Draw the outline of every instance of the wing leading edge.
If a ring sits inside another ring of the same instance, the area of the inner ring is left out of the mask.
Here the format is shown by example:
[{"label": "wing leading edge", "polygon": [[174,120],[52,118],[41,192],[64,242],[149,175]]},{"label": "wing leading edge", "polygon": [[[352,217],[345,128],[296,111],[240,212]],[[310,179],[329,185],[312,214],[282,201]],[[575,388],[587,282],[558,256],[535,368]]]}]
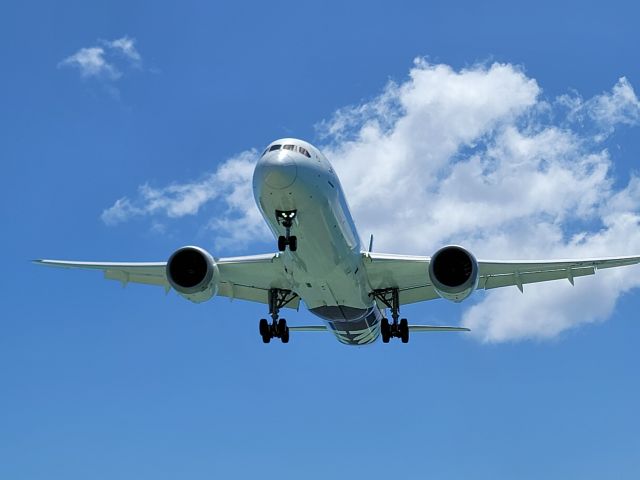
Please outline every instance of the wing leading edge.
[{"label": "wing leading edge", "polygon": [[[523,292],[525,284],[536,283],[564,279],[573,284],[576,277],[596,274],[596,270],[632,265],[640,263],[640,256],[599,258],[576,260],[528,261],[489,261],[479,260],[479,278],[478,289],[491,289],[509,286],[515,286]],[[430,282],[428,273],[430,257],[385,254],[362,252],[372,291],[398,287],[401,305],[440,298]]]}]

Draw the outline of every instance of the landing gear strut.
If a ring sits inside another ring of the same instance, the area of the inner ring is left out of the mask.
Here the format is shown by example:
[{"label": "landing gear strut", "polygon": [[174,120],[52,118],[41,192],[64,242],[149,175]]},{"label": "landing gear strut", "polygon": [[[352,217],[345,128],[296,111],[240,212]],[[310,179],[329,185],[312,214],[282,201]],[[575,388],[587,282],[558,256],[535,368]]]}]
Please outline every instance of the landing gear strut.
[{"label": "landing gear strut", "polygon": [[372,295],[378,300],[382,302],[385,306],[391,310],[393,322],[390,324],[387,318],[381,319],[381,335],[383,343],[389,343],[391,338],[400,338],[403,343],[408,343],[409,339],[409,331],[407,319],[404,318],[399,320],[399,311],[400,309],[398,288],[387,289],[375,290]]},{"label": "landing gear strut", "polygon": [[272,320],[270,324],[265,318],[260,320],[259,325],[259,331],[264,343],[269,343],[272,338],[280,338],[282,343],[289,343],[289,329],[286,320],[279,318],[279,310],[297,297],[297,294],[289,290],[283,290],[274,288],[269,290],[268,294],[269,312]]},{"label": "landing gear strut", "polygon": [[276,216],[278,223],[282,225],[285,229],[285,235],[278,238],[278,251],[285,251],[287,246],[292,252],[297,250],[297,237],[290,234],[291,228],[293,225],[293,220],[295,219],[297,212],[296,210],[288,211],[284,211],[276,210]]}]

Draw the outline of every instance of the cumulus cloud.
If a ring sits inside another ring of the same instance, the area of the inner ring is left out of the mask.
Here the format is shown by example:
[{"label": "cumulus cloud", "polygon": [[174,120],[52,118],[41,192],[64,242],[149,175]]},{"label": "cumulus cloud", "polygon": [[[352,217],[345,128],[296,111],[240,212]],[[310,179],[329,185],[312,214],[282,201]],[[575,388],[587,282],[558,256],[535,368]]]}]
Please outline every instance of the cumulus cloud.
[{"label": "cumulus cloud", "polygon": [[[361,234],[375,233],[377,250],[398,253],[430,254],[446,243],[467,245],[479,258],[519,259],[576,258],[640,253],[640,181],[632,175],[620,189],[620,179],[614,177],[614,159],[603,143],[621,126],[637,126],[640,121],[640,103],[629,81],[622,77],[610,90],[586,100],[574,93],[557,98],[544,98],[541,87],[521,69],[509,64],[481,65],[461,70],[417,60],[405,81],[389,83],[379,96],[361,104],[340,109],[333,117],[318,124],[324,150],[338,172]],[[462,321],[480,340],[492,342],[529,338],[548,339],[580,324],[601,321],[609,317],[620,295],[640,285],[637,267],[598,272],[596,277],[577,279],[576,286],[552,284],[526,286],[524,296],[515,288],[480,293],[462,313]],[[267,233],[251,197],[250,180],[256,152],[246,152],[223,163],[214,173],[199,182],[154,189],[143,186],[134,201],[124,197],[102,215],[105,221],[149,214],[173,217],[196,213],[203,203],[214,200],[225,206],[227,212],[211,221],[211,227],[238,230],[236,241],[249,241]]]},{"label": "cumulus cloud", "polygon": [[206,226],[212,230],[225,233],[217,236],[216,247],[223,248],[240,243],[245,244],[254,238],[266,237],[268,232],[254,203],[251,186],[253,170],[258,157],[258,152],[252,149],[241,153],[225,161],[215,172],[207,174],[198,180],[179,184],[175,183],[162,187],[153,187],[147,184],[141,185],[138,189],[138,195],[133,200],[126,196],[119,199],[110,207],[104,210],[101,217],[105,224],[112,226],[129,220],[134,217],[147,216],[163,216],[173,219],[197,214],[205,204],[220,199],[225,205],[220,215],[209,221]]},{"label": "cumulus cloud", "polygon": [[135,39],[126,36],[111,41],[101,40],[99,46],[94,46],[80,49],[73,54],[59,62],[58,67],[69,67],[77,69],[83,78],[98,78],[104,80],[117,80],[123,76],[122,70],[123,65],[118,65],[120,55],[128,60],[130,64],[138,66],[142,63],[142,57],[135,47]]}]

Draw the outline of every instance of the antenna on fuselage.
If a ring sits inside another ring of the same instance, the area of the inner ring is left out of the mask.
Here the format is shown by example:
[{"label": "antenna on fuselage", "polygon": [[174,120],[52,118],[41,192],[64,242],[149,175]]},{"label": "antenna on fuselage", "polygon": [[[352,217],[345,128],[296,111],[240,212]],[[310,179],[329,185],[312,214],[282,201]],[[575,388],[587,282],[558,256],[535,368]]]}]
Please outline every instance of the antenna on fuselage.
[{"label": "antenna on fuselage", "polygon": [[370,253],[372,252],[373,242],[374,237],[373,234],[371,234],[370,239],[368,251]]}]

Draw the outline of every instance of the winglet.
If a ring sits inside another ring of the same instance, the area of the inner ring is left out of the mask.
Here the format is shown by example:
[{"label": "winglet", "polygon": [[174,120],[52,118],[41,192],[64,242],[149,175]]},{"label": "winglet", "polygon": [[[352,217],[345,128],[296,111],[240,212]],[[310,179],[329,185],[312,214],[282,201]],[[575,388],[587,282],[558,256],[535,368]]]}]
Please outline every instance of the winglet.
[{"label": "winglet", "polygon": [[372,252],[373,242],[374,237],[373,234],[371,234],[370,239],[368,251],[370,253]]}]

